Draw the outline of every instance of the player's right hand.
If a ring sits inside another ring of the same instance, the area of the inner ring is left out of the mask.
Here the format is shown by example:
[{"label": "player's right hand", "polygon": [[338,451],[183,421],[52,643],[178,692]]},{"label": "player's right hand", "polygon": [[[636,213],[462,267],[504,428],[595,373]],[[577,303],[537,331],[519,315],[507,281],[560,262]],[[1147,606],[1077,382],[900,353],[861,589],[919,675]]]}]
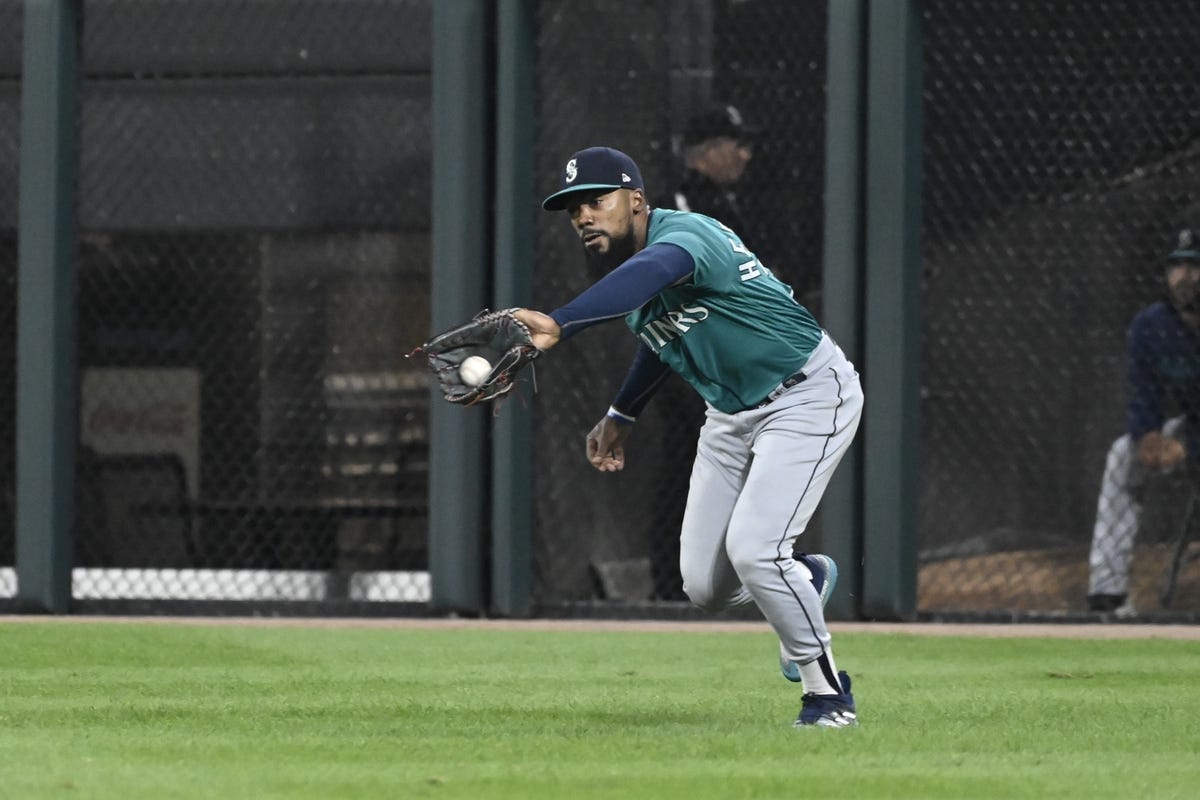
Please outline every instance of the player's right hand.
[{"label": "player's right hand", "polygon": [[606,415],[593,428],[586,437],[587,458],[594,468],[603,472],[613,472],[622,470],[625,463],[623,443],[632,428],[631,424],[619,422]]},{"label": "player's right hand", "polygon": [[533,343],[539,350],[544,351],[553,347],[561,340],[561,329],[555,320],[548,315],[531,309],[520,308],[513,310],[513,315],[529,329]]}]

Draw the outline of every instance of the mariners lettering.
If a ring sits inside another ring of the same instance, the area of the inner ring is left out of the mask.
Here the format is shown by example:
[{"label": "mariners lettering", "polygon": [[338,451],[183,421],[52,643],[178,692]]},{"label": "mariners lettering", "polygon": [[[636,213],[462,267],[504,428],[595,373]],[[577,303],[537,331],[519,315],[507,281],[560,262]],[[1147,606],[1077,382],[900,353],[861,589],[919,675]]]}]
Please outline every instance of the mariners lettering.
[{"label": "mariners lettering", "polygon": [[[664,345],[678,335],[673,330],[670,325],[661,319],[657,319],[652,321],[645,327],[639,337],[657,352]],[[648,337],[653,337],[655,343],[651,343]]]},{"label": "mariners lettering", "polygon": [[693,327],[709,318],[709,311],[704,306],[684,303],[677,309],[669,311],[662,316],[646,324],[638,335],[645,344],[657,353],[665,345],[686,333]]}]

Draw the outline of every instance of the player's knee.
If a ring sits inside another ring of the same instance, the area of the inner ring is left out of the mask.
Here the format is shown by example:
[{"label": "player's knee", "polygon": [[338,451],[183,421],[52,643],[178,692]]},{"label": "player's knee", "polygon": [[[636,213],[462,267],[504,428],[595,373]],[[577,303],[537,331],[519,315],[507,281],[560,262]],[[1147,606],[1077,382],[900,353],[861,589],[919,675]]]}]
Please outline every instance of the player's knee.
[{"label": "player's knee", "polygon": [[702,611],[709,612],[720,611],[724,606],[725,598],[718,595],[711,581],[706,580],[699,576],[690,576],[684,571],[683,576],[683,590],[691,603]]}]

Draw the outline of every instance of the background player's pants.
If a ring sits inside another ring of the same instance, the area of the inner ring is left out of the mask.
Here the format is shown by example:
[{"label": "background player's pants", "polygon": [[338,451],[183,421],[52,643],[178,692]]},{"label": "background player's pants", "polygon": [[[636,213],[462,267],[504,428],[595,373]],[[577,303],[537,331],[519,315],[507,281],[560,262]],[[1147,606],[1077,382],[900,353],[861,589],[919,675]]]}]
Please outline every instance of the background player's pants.
[{"label": "background player's pants", "polygon": [[808,377],[765,407],[728,415],[710,407],[699,440],[681,536],[680,566],[686,592],[693,604],[710,611],[754,600],[778,635],[784,657],[803,664],[823,654],[830,640],[819,598],[807,569],[793,560],[793,544],[810,520],[834,470],[854,437],[863,408],[863,394],[855,368],[826,335],[803,369]]},{"label": "background player's pants", "polygon": [[[1147,476],[1146,471],[1136,457],[1136,444],[1127,433],[1114,441],[1108,453],[1099,496],[1089,560],[1089,595],[1124,595],[1128,593],[1132,551],[1138,531],[1141,515],[1140,490]],[[1183,434],[1184,416],[1168,419],[1163,428],[1164,437],[1180,438]]]}]

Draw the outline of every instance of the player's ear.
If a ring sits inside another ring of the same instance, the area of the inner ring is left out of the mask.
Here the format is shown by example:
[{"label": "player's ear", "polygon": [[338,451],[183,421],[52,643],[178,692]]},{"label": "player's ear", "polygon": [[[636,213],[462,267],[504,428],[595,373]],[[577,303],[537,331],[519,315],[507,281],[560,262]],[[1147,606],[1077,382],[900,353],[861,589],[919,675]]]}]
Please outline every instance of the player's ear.
[{"label": "player's ear", "polygon": [[634,213],[640,213],[646,209],[647,205],[644,193],[642,189],[633,189],[632,191],[631,206]]}]

